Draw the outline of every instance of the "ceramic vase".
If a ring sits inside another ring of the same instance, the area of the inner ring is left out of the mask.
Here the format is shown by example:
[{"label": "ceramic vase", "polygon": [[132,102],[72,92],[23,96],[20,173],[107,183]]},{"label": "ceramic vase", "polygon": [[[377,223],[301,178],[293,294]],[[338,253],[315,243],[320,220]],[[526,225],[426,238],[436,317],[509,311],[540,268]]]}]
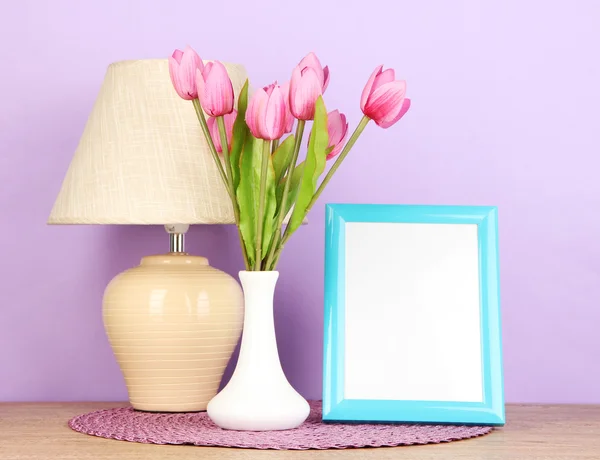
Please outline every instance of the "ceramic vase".
[{"label": "ceramic vase", "polygon": [[298,427],[305,421],[309,413],[309,404],[290,384],[285,376],[280,363],[277,347],[274,324],[273,309],[274,292],[279,273],[275,271],[243,271],[239,274],[244,293],[245,302],[244,325],[240,352],[236,368],[229,382],[223,390],[209,402],[207,410],[210,418],[223,429],[257,431],[290,429]]}]

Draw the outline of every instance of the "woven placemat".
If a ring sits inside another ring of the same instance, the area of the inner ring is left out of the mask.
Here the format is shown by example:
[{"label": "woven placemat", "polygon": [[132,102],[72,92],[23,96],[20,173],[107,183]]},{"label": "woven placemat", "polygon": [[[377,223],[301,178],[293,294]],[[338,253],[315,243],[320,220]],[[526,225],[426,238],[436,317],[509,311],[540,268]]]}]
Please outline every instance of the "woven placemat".
[{"label": "woven placemat", "polygon": [[298,428],[292,430],[259,432],[222,430],[211,421],[206,412],[190,413],[152,413],[136,411],[131,408],[118,408],[98,411],[78,416],[69,421],[69,426],[75,431],[100,437],[141,443],[162,444],[185,444],[201,446],[210,446],[286,450],[327,449],[341,449],[353,447],[371,447],[394,446],[448,442],[484,435],[491,431],[492,427],[474,426],[400,424],[357,424],[323,423],[321,419],[321,402],[312,401],[310,414],[306,422]]}]

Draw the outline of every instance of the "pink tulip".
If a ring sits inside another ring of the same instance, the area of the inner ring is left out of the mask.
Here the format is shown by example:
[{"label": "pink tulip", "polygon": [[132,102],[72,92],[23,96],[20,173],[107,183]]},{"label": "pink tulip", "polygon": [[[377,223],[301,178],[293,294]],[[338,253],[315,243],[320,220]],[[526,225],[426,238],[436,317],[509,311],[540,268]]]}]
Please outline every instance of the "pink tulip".
[{"label": "pink tulip", "polygon": [[329,139],[328,149],[332,149],[327,155],[326,159],[329,160],[339,154],[343,147],[344,142],[348,133],[348,124],[346,120],[346,116],[338,110],[335,110],[328,113],[328,124],[327,124]]},{"label": "pink tulip", "polygon": [[169,59],[169,70],[172,83],[178,95],[185,100],[192,100],[198,98],[198,93],[196,81],[196,72],[204,69],[203,63],[200,57],[191,47],[187,46],[183,51],[176,49]]},{"label": "pink tulip", "polygon": [[282,91],[284,91],[283,90],[282,86],[278,85],[277,81],[274,82],[264,87],[263,88],[267,95],[271,95],[274,89],[277,87]]},{"label": "pink tulip", "polygon": [[234,93],[232,83],[223,64],[218,61],[214,61],[205,65],[202,71],[198,70],[196,73],[196,82],[198,90],[198,97],[205,112],[214,117],[226,115],[233,111],[234,103]]},{"label": "pink tulip", "polygon": [[295,119],[290,109],[289,99],[290,83],[289,81],[280,86],[284,99],[286,106],[285,129],[285,133],[290,133],[292,132]]},{"label": "pink tulip", "polygon": [[246,113],[246,122],[251,132],[254,137],[266,140],[272,140],[281,138],[285,132],[286,112],[286,106],[281,88],[278,85],[274,84],[264,88],[258,89],[249,101]]},{"label": "pink tulip", "polygon": [[[216,117],[210,117],[207,119],[207,123],[212,140],[218,153],[222,153],[222,149],[221,138]],[[231,113],[224,116],[224,121],[226,130],[226,134],[228,146],[228,152],[231,148],[231,146],[233,131],[234,123],[236,119],[237,115],[237,111],[234,109]]]},{"label": "pink tulip", "polygon": [[395,73],[393,69],[389,69],[382,71],[383,66],[378,66],[370,77],[362,93],[360,106],[364,114],[376,122],[376,124],[384,128],[388,128],[397,122],[407,112],[410,107],[410,100],[405,99],[406,87],[406,81],[395,81]]},{"label": "pink tulip", "polygon": [[[343,147],[343,144],[348,133],[348,124],[346,120],[346,116],[338,110],[335,110],[328,113],[327,118],[327,124],[329,141],[327,150],[330,152],[326,155],[326,160],[329,160],[339,154]],[[309,145],[310,143],[310,135],[309,137]]]},{"label": "pink tulip", "polygon": [[304,120],[312,120],[314,117],[316,99],[322,94],[322,86],[317,73],[313,68],[309,67],[302,68],[298,66],[294,69],[290,83],[289,98],[289,105],[291,112],[297,119]]},{"label": "pink tulip", "polygon": [[298,65],[302,69],[307,68],[312,68],[316,73],[320,83],[322,87],[322,93],[324,93],[328,85],[329,81],[329,70],[327,65],[323,68],[317,56],[312,52],[311,52],[302,59]]}]

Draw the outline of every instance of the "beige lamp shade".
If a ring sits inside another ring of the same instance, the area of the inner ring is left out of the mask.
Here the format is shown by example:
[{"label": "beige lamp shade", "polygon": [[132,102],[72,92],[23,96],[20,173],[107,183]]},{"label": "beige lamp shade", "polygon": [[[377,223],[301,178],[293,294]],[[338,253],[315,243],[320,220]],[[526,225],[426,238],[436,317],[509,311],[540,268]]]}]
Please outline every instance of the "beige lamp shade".
[{"label": "beige lamp shade", "polygon": [[[49,224],[210,224],[234,223],[232,206],[199,124],[191,101],[182,101],[173,88],[169,77],[168,60],[142,60],[118,62],[110,65],[96,101],[49,218]],[[242,65],[225,64],[237,96],[246,79],[246,71]]]}]

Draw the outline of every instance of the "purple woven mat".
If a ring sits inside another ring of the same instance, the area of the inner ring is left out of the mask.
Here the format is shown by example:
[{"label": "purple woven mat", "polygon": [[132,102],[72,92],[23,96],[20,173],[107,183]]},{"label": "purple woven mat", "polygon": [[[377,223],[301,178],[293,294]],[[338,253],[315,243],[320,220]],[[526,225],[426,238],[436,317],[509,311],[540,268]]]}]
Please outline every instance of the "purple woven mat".
[{"label": "purple woven mat", "polygon": [[151,413],[135,411],[131,408],[118,408],[98,411],[78,416],[69,421],[69,426],[75,431],[101,437],[142,443],[161,444],[188,444],[200,446],[211,446],[287,450],[326,449],[342,449],[352,447],[369,447],[392,446],[447,442],[480,436],[491,432],[492,427],[472,426],[398,424],[326,424],[321,422],[321,402],[312,401],[309,419],[301,426],[295,430],[258,432],[224,430],[216,426],[209,418],[206,412],[192,413]]}]

